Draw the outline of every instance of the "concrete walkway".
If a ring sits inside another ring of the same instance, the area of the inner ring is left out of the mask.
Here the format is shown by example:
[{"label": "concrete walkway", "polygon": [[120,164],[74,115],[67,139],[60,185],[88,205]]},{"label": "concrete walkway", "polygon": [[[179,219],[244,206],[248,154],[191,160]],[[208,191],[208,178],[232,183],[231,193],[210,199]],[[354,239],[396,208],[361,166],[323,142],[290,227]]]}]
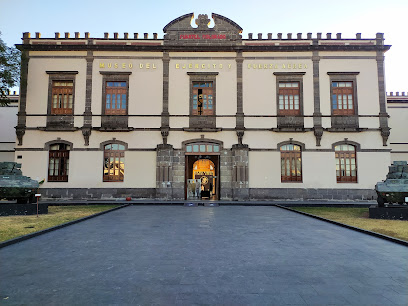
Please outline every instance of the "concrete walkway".
[{"label": "concrete walkway", "polygon": [[196,207],[168,206],[131,206],[0,249],[0,305],[127,305],[131,304],[140,305],[310,305],[408,305],[408,248],[397,244],[271,206],[248,207],[244,206]]}]

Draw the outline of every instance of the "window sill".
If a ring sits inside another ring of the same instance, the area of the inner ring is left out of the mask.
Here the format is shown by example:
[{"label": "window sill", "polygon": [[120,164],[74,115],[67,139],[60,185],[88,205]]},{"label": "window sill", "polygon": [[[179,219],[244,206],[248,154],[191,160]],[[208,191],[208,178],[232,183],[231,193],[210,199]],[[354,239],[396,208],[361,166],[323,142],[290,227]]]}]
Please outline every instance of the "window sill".
[{"label": "window sill", "polygon": [[76,127],[68,126],[64,127],[63,125],[59,126],[55,126],[39,127],[36,129],[43,131],[76,131],[80,129]]},{"label": "window sill", "polygon": [[276,127],[278,128],[274,128],[270,129],[271,131],[276,132],[303,132],[312,131],[312,128],[296,127]]},{"label": "window sill", "polygon": [[183,131],[188,132],[218,132],[222,131],[222,128],[194,128],[187,127],[183,128]]},{"label": "window sill", "polygon": [[132,127],[119,127],[115,128],[111,127],[95,127],[92,129],[102,132],[129,132],[134,130],[134,128]]},{"label": "window sill", "polygon": [[360,132],[368,130],[368,128],[350,127],[333,127],[325,129],[329,132]]}]

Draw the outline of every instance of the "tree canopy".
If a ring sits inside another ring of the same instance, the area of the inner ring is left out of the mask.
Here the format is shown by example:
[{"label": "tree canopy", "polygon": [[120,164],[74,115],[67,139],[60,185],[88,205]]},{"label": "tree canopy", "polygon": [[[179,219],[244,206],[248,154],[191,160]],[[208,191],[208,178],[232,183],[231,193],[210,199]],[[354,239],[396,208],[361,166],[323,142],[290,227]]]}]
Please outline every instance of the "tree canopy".
[{"label": "tree canopy", "polygon": [[8,89],[13,87],[19,84],[20,72],[20,51],[13,47],[8,47],[0,37],[0,106],[4,106],[8,104],[9,100],[7,97],[8,93]]}]

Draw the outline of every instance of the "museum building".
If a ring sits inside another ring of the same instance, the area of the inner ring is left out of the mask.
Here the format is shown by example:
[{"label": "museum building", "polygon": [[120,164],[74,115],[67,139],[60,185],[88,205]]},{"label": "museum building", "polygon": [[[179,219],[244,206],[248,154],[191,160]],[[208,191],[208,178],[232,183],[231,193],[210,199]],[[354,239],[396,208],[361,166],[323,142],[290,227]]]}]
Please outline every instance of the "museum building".
[{"label": "museum building", "polygon": [[247,39],[241,38],[242,28],[231,19],[212,13],[213,28],[207,15],[199,15],[193,27],[194,16],[192,12],[175,19],[164,27],[164,37],[124,33],[123,37],[106,33],[103,38],[93,38],[86,31],[85,36],[55,33],[54,38],[42,38],[38,32],[33,38],[29,33],[23,33],[23,43],[17,46],[22,52],[22,69],[15,155],[25,175],[46,180],[41,189],[44,198],[84,199],[89,198],[120,198],[195,199],[201,194],[210,199],[232,200],[293,199],[374,199],[374,184],[384,179],[391,161],[384,75],[384,53],[391,47],[384,44],[383,33],[371,39],[364,38],[358,33],[355,38],[342,38],[341,34],[286,34],[249,34]]}]

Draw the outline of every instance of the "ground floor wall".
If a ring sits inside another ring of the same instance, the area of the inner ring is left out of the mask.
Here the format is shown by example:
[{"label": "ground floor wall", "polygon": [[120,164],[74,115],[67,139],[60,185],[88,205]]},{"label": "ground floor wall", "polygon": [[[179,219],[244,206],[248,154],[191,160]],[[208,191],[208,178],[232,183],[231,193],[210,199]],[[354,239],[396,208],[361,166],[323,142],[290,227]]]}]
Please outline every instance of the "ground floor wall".
[{"label": "ground floor wall", "polygon": [[[211,151],[211,158],[216,166],[217,199],[226,200],[311,199],[335,199],[342,200],[353,199],[370,200],[375,197],[374,187],[377,182],[384,180],[391,161],[391,155],[388,147],[383,147],[379,132],[370,132],[349,134],[345,133],[325,133],[321,146],[317,146],[313,132],[297,133],[273,133],[265,131],[246,132],[243,140],[244,144],[239,144],[235,131],[191,133],[179,131],[171,132],[167,144],[157,144],[160,132],[152,131],[120,134],[93,132],[89,146],[85,146],[81,132],[49,132],[29,130],[23,146],[16,146],[15,161],[22,163],[23,174],[46,182],[40,187],[44,198],[79,199],[106,199],[131,197],[136,198],[187,199],[187,180],[191,178],[191,158],[200,159],[211,159],[204,153],[186,152],[187,144],[212,144],[217,146],[217,152]],[[63,141],[72,145],[69,154],[69,173],[67,182],[52,182],[48,181],[49,152],[48,143]],[[339,143],[349,143],[354,145],[356,149],[357,181],[352,183],[336,182],[336,160],[334,146]],[[124,180],[116,182],[104,182],[104,145],[110,141],[125,144],[124,159]],[[291,143],[298,144],[301,148],[301,180],[294,182],[283,182],[281,178],[281,157],[280,146]]]}]

